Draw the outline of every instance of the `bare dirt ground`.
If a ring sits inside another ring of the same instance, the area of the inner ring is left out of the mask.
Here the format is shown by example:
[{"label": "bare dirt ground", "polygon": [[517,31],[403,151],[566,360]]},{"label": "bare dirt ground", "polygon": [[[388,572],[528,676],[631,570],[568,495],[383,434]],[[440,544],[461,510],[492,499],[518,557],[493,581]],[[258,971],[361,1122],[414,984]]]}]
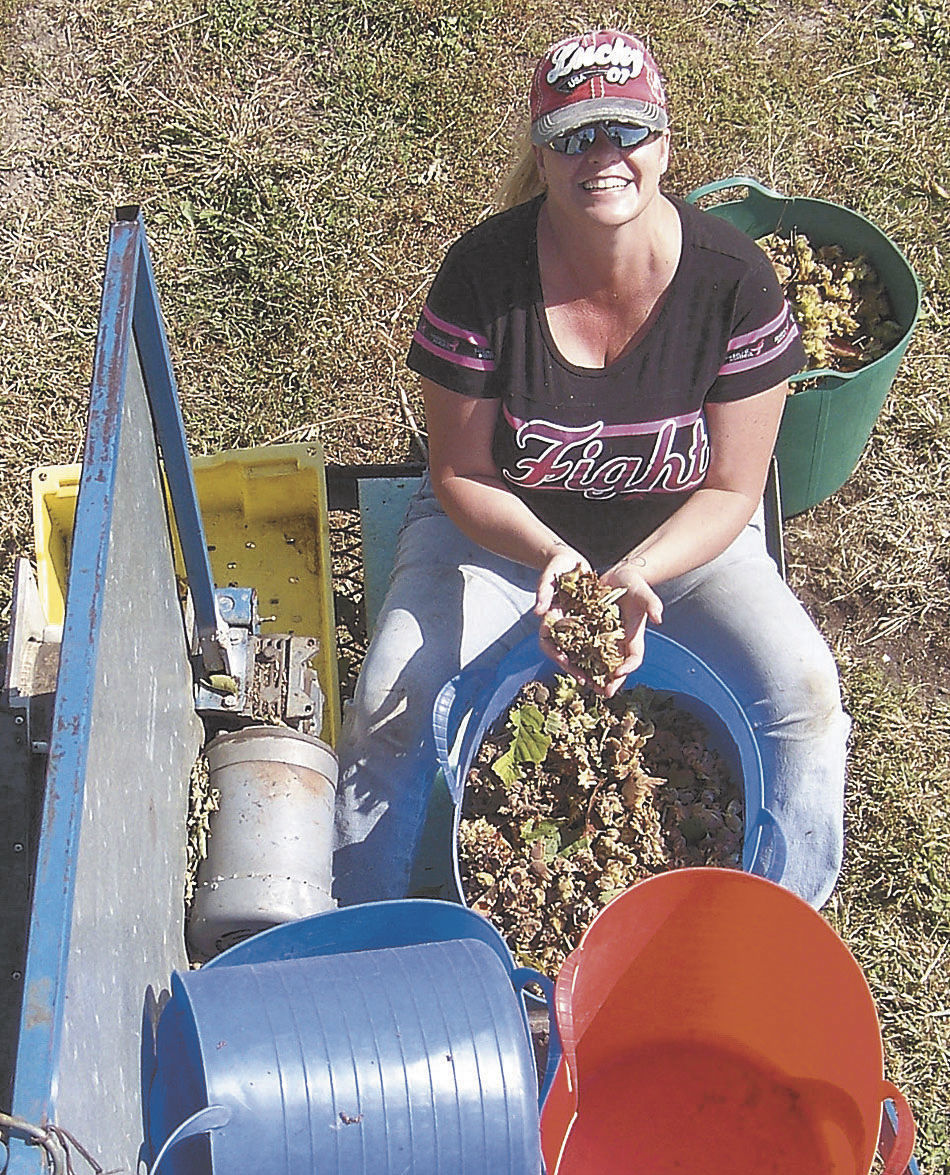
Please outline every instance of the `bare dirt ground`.
[{"label": "bare dirt ground", "polygon": [[937,697],[950,697],[950,632],[944,624],[908,624],[897,633],[882,631],[882,607],[873,585],[853,590],[841,583],[840,520],[857,504],[864,503],[873,490],[861,463],[849,481],[832,499],[785,523],[785,540],[788,581],[829,642],[838,650],[846,649],[880,667],[888,679],[896,684],[912,684]]}]

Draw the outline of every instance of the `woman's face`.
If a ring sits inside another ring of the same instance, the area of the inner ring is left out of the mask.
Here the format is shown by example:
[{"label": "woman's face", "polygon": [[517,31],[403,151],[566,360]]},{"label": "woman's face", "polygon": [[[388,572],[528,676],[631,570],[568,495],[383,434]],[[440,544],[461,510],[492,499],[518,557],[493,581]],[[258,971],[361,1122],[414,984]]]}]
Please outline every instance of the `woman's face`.
[{"label": "woman's face", "polygon": [[552,206],[570,216],[590,219],[600,224],[616,227],[634,220],[649,208],[658,195],[660,179],[668,167],[670,133],[668,129],[638,146],[626,150],[615,146],[600,129],[594,141],[586,151],[576,155],[559,154],[549,147],[535,148],[539,171],[548,188],[547,200]]}]

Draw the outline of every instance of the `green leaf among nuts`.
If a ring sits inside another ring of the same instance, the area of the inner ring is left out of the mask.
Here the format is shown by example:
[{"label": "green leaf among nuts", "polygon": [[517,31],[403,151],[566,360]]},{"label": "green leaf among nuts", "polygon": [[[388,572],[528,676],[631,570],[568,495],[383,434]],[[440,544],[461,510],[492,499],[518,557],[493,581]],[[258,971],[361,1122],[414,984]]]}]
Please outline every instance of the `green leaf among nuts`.
[{"label": "green leaf among nuts", "polygon": [[878,359],[898,342],[904,331],[895,320],[887,291],[878,273],[865,255],[849,253],[839,245],[814,246],[805,235],[793,230],[787,238],[773,232],[757,241],[771,261],[800,330],[810,370],[821,368],[851,372]]}]

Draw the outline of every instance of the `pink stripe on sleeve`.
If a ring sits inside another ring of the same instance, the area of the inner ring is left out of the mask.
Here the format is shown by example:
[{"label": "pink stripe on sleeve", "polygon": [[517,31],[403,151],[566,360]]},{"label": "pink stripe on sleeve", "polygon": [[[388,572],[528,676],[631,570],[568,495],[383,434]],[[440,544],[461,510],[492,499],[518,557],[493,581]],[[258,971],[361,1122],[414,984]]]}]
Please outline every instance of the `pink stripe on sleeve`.
[{"label": "pink stripe on sleeve", "polygon": [[431,311],[428,305],[424,305],[422,313],[427,320],[440,331],[459,338],[479,348],[487,349],[491,346],[487,337],[467,330],[443,320]]}]

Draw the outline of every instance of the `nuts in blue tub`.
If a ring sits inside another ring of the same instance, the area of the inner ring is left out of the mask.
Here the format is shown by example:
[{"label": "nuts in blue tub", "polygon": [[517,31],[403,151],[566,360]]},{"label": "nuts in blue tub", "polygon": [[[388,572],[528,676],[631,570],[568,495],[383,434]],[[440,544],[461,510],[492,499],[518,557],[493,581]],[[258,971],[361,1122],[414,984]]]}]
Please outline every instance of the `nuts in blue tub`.
[{"label": "nuts in blue tub", "polygon": [[670,697],[638,686],[607,700],[568,676],[557,676],[552,682],[529,682],[483,742],[469,772],[458,836],[459,865],[466,902],[498,926],[520,963],[554,976],[597,912],[611,899],[637,881],[671,868],[699,865],[739,867],[742,853],[743,807],[740,788],[722,758],[708,746],[708,731]]}]

